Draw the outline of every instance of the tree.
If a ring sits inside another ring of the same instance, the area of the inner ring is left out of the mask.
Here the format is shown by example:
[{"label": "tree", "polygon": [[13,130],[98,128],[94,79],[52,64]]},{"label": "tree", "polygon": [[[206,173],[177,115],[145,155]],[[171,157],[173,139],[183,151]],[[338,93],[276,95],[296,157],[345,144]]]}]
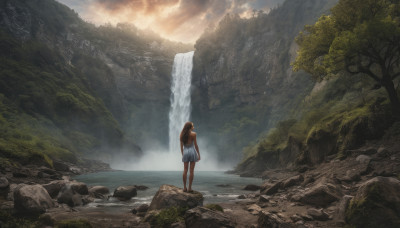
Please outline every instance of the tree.
[{"label": "tree", "polygon": [[321,16],[315,24],[305,26],[304,31],[300,32],[296,40],[300,47],[297,58],[292,64],[295,71],[302,69],[307,72],[313,75],[315,79],[320,80],[342,71],[347,71],[350,75],[361,74],[371,77],[380,85],[386,89],[392,106],[393,112],[397,118],[400,116],[400,104],[398,95],[394,85],[394,80],[400,76],[400,0],[340,0],[336,6],[331,9],[331,15],[327,16]]}]

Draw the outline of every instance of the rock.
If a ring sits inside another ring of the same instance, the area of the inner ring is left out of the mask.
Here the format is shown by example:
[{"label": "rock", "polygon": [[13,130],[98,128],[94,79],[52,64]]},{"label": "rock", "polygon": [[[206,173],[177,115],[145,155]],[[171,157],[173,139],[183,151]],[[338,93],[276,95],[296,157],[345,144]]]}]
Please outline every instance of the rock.
[{"label": "rock", "polygon": [[44,213],[48,208],[54,207],[54,203],[45,188],[40,185],[31,185],[19,184],[14,190],[14,208],[19,212],[33,214],[37,214]]},{"label": "rock", "polygon": [[95,198],[97,198],[101,199],[105,198],[105,195],[108,195],[110,192],[108,188],[104,186],[94,186],[89,188],[89,195]]},{"label": "rock", "polygon": [[240,195],[236,198],[241,199],[246,199],[246,196],[242,194],[243,195]]},{"label": "rock", "polygon": [[344,195],[346,196],[343,196],[339,203],[339,205],[337,209],[336,210],[336,220],[341,221],[345,221],[345,212],[348,207],[349,204],[351,199],[354,197],[349,195],[348,195]]},{"label": "rock", "polygon": [[133,185],[135,186],[137,190],[142,190],[140,191],[147,190],[149,187],[141,185]]},{"label": "rock", "polygon": [[292,177],[288,179],[283,182],[281,188],[285,189],[295,185],[301,184],[299,183],[303,182],[304,178],[302,175],[298,175],[293,177]]},{"label": "rock", "polygon": [[69,185],[71,189],[75,192],[80,194],[81,195],[85,195],[89,194],[87,185],[84,183],[83,182],[71,181],[72,182],[68,182],[67,185]]},{"label": "rock", "polygon": [[305,192],[299,197],[299,201],[305,204],[308,204],[317,206],[324,207],[335,201],[339,200],[341,198],[341,194],[335,185],[328,183],[319,183],[311,188]]},{"label": "rock", "polygon": [[115,197],[119,199],[120,200],[128,200],[132,198],[133,197],[137,196],[137,191],[135,187],[136,186],[121,186],[114,190],[113,197]]},{"label": "rock", "polygon": [[60,193],[57,199],[57,202],[61,204],[66,204],[71,207],[79,206],[83,205],[83,200],[81,195],[77,193],[74,192],[71,188],[65,187],[60,191]]},{"label": "rock", "polygon": [[329,215],[321,209],[319,209],[311,208],[307,210],[307,214],[311,216],[313,219],[321,221],[325,221],[329,219]]},{"label": "rock", "polygon": [[67,182],[63,180],[54,180],[56,181],[51,181],[50,183],[42,185],[47,191],[52,198],[55,198],[59,193],[61,189],[65,186]]},{"label": "rock", "polygon": [[251,204],[253,205],[249,205],[247,208],[247,212],[248,210],[251,214],[255,215],[258,215],[261,210],[262,210],[261,207],[256,204]]},{"label": "rock", "polygon": [[376,177],[367,181],[360,186],[356,194],[350,203],[345,213],[347,223],[356,227],[382,227],[389,228],[400,227],[400,182],[398,179],[389,177]]},{"label": "rock", "polygon": [[149,208],[149,205],[145,204],[140,205],[139,207],[132,209],[131,213],[132,211],[132,213],[137,215],[141,217],[144,217]]},{"label": "rock", "polygon": [[219,184],[215,186],[220,187],[226,188],[227,187],[233,187],[231,185],[227,184]]},{"label": "rock", "polygon": [[7,178],[5,177],[0,177],[0,189],[5,189],[9,187],[9,183]]},{"label": "rock", "polygon": [[302,221],[303,220],[301,216],[297,214],[293,214],[295,215],[290,216],[290,218],[293,222]]},{"label": "rock", "polygon": [[55,170],[64,172],[68,172],[69,170],[69,166],[63,162],[61,161],[59,161],[53,160],[53,166]]},{"label": "rock", "polygon": [[258,202],[259,203],[268,203],[271,198],[270,196],[262,195],[260,195]]},{"label": "rock", "polygon": [[369,163],[371,159],[371,157],[366,155],[360,155],[356,157],[356,161],[362,164],[369,164]]},{"label": "rock", "polygon": [[149,210],[157,210],[174,206],[180,207],[184,207],[193,208],[197,206],[203,206],[203,195],[199,192],[195,191],[192,193],[183,192],[183,190],[179,188],[172,185],[162,185],[154,196],[149,208]]},{"label": "rock", "polygon": [[290,228],[295,226],[288,222],[287,222],[282,219],[277,215],[266,211],[260,211],[258,219],[258,227],[262,227],[281,228]]},{"label": "rock", "polygon": [[392,154],[389,150],[383,147],[380,147],[377,151],[377,156],[381,158],[385,158],[391,156]]},{"label": "rock", "polygon": [[29,169],[23,168],[21,169],[20,169],[13,171],[13,177],[20,178],[24,178],[30,176],[32,172]]},{"label": "rock", "polygon": [[7,200],[12,201],[14,201],[14,193],[13,193],[16,188],[18,185],[19,184],[10,184],[9,187],[9,192],[7,196]]},{"label": "rock", "polygon": [[251,191],[255,191],[260,190],[261,186],[251,184],[246,186],[242,189],[244,190]]},{"label": "rock", "polygon": [[195,207],[195,208],[188,210],[185,215],[185,221],[186,227],[195,228],[218,228],[222,227],[227,228],[234,228],[235,224],[233,223],[229,217],[222,212],[213,210],[203,207]]},{"label": "rock", "polygon": [[260,192],[261,194],[272,195],[278,192],[278,191],[282,184],[282,182],[277,182],[271,185],[267,184],[266,184],[261,187]]}]

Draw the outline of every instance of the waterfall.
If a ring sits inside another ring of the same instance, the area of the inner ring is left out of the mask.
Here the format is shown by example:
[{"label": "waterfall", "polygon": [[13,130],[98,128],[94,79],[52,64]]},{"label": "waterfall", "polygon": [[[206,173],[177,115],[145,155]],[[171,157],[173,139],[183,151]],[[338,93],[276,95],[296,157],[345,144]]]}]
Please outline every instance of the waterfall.
[{"label": "waterfall", "polygon": [[174,158],[176,153],[178,156],[180,152],[180,147],[179,134],[182,129],[185,122],[189,121],[190,117],[191,107],[191,91],[190,91],[192,75],[191,75],[193,64],[193,59],[194,51],[186,53],[180,53],[175,55],[174,62],[172,72],[171,95],[171,105],[169,115],[169,151]]}]

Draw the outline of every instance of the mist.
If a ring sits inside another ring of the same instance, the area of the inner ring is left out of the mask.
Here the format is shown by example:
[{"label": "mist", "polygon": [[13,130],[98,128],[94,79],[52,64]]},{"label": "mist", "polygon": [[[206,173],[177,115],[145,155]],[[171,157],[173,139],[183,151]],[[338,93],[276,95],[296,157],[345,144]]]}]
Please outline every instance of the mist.
[{"label": "mist", "polygon": [[[168,151],[167,146],[155,149],[144,151],[143,156],[139,158],[135,156],[128,156],[127,153],[118,157],[111,158],[110,164],[111,168],[119,170],[136,171],[179,171],[183,170],[183,165],[181,153],[180,151]],[[233,168],[233,164],[226,163],[222,161],[218,161],[215,148],[211,145],[204,139],[200,137],[197,141],[199,147],[201,159],[199,162],[196,162],[195,171],[225,171],[229,170]]]}]

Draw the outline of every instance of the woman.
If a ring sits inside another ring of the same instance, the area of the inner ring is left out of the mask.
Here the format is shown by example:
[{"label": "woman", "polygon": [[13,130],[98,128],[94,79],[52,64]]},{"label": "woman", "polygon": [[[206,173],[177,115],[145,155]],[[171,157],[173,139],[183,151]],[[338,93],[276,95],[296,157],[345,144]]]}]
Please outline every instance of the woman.
[{"label": "woman", "polygon": [[[194,170],[196,162],[200,160],[200,155],[198,145],[197,146],[196,134],[197,133],[193,132],[194,126],[192,122],[186,122],[180,135],[180,145],[182,157],[182,162],[184,162],[183,182],[184,186],[184,192],[193,192],[192,188],[191,188],[194,176]],[[189,162],[190,164],[190,168],[189,185],[187,190],[186,186],[187,174],[188,170]]]}]

